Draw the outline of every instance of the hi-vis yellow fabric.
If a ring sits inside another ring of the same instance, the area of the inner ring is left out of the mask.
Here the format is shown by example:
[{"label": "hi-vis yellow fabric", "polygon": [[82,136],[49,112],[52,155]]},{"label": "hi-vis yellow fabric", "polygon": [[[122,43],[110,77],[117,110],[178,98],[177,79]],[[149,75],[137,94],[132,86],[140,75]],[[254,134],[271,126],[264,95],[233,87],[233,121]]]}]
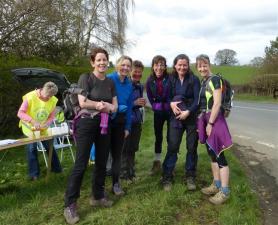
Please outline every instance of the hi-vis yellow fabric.
[{"label": "hi-vis yellow fabric", "polygon": [[[53,96],[47,101],[46,102],[40,99],[37,94],[35,90],[30,92],[23,96],[23,101],[26,100],[28,101],[28,107],[27,114],[33,118],[35,120],[43,124],[46,122],[51,112],[54,110],[58,100],[55,96]],[[19,125],[22,129],[23,134],[24,134],[29,137],[33,136],[32,126],[31,123],[30,123],[20,120]],[[42,130],[41,131],[41,135],[46,135],[48,130],[44,129]]]}]

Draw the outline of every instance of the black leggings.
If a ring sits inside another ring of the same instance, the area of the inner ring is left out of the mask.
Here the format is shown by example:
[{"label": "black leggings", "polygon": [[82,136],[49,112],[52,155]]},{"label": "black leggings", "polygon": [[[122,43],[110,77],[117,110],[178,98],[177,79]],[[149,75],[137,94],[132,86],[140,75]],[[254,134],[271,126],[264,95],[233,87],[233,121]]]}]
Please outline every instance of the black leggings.
[{"label": "black leggings", "polygon": [[224,168],[222,167],[228,166],[228,163],[225,157],[224,152],[220,152],[222,153],[218,156],[220,157],[217,157],[212,149],[206,144],[207,150],[208,153],[211,158],[211,161],[218,164],[219,168]]}]

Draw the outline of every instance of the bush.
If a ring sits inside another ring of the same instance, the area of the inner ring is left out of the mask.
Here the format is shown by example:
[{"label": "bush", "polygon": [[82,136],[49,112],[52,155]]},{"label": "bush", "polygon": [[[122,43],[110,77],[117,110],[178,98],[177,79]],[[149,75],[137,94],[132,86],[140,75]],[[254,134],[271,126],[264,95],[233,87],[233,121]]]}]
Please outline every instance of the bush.
[{"label": "bush", "polygon": [[253,88],[256,95],[261,95],[265,96],[269,95],[273,95],[274,90],[277,90],[278,88],[278,74],[265,74],[263,75],[259,75],[255,77],[251,84],[252,88]]}]

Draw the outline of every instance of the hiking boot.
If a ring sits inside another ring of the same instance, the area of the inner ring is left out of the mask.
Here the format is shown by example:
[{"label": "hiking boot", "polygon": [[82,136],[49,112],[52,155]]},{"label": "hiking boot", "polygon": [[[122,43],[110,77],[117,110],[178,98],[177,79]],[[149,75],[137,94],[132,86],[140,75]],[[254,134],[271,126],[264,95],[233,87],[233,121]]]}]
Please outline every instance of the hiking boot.
[{"label": "hiking boot", "polygon": [[150,175],[154,175],[160,172],[161,172],[161,161],[159,160],[155,160],[154,162],[153,160],[153,165],[151,170]]},{"label": "hiking boot", "polygon": [[70,224],[75,224],[79,221],[79,217],[76,210],[77,210],[77,206],[76,203],[73,203],[71,204],[67,207],[64,209],[64,217],[67,223]]},{"label": "hiking boot", "polygon": [[89,201],[89,202],[91,206],[96,207],[98,206],[108,208],[112,206],[113,205],[113,201],[112,201],[105,197],[98,200],[97,200],[93,197],[91,197]]},{"label": "hiking boot", "polygon": [[187,185],[187,189],[190,191],[196,190],[196,188],[195,179],[192,177],[187,177],[186,180]]},{"label": "hiking boot", "polygon": [[214,196],[209,198],[209,201],[214,204],[217,205],[219,205],[225,202],[229,197],[229,195],[225,195],[222,191],[219,191],[219,192],[214,195]]},{"label": "hiking boot", "polygon": [[214,195],[219,192],[219,190],[213,182],[210,186],[206,187],[201,189],[201,192],[206,195]]},{"label": "hiking boot", "polygon": [[119,183],[115,183],[112,188],[112,192],[117,196],[125,195],[123,194],[126,192],[123,191]]}]

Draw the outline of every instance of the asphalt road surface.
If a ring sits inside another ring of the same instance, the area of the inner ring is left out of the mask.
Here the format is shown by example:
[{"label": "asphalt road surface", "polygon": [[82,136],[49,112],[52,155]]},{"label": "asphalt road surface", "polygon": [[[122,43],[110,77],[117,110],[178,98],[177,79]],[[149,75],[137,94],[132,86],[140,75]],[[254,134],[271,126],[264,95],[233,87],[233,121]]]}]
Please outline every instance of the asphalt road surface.
[{"label": "asphalt road surface", "polygon": [[[267,173],[272,176],[276,178],[276,184],[278,184],[278,104],[270,104],[239,102],[234,102],[234,106],[230,115],[227,121],[233,138],[233,141],[241,146],[246,146],[245,150],[250,152],[242,152],[245,154],[251,154],[256,158],[245,163],[255,164],[262,163]],[[250,151],[252,148],[252,153]]]}]

